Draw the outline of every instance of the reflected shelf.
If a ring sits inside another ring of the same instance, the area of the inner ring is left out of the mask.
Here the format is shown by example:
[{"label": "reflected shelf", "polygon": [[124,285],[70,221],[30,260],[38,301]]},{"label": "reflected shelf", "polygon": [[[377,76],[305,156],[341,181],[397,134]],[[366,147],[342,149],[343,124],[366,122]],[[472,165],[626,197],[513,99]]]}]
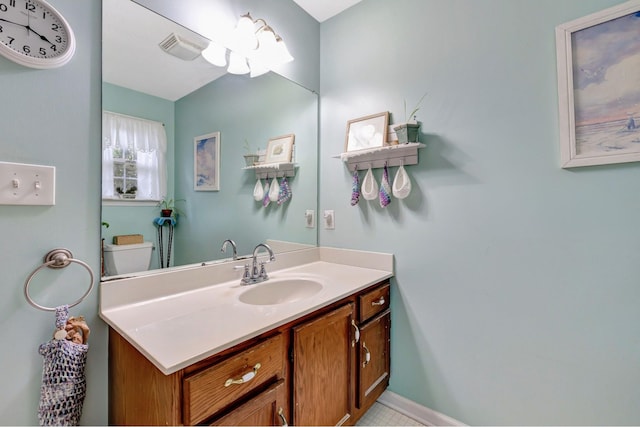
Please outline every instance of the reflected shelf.
[{"label": "reflected shelf", "polygon": [[280,178],[285,176],[287,177],[291,177],[295,176],[295,171],[298,166],[297,164],[290,162],[284,162],[280,163],[272,163],[260,164],[252,166],[248,166],[241,168],[244,170],[254,170],[257,178],[262,179],[275,177]]}]

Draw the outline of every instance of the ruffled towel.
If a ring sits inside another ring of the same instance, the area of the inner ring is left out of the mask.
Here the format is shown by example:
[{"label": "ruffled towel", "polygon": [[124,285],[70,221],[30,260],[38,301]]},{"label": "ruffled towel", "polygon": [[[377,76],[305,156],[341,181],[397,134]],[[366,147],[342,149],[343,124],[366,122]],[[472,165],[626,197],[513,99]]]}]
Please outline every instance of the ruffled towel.
[{"label": "ruffled towel", "polygon": [[390,204],[391,200],[391,189],[389,181],[389,177],[388,170],[386,162],[383,171],[383,175],[380,187],[379,196],[380,202],[380,206],[384,208],[385,207]]},{"label": "ruffled towel", "polygon": [[351,206],[355,206],[359,202],[360,194],[360,184],[357,166],[354,170],[352,185]]},{"label": "ruffled towel", "polygon": [[269,183],[268,180],[265,180],[264,188],[263,193],[263,197],[262,201],[263,207],[267,207],[269,205],[270,201],[269,193],[270,189]]},{"label": "ruffled towel", "polygon": [[283,177],[280,183],[279,193],[277,201],[278,205],[280,205],[284,203],[289,200],[292,196],[292,194],[286,177]]}]

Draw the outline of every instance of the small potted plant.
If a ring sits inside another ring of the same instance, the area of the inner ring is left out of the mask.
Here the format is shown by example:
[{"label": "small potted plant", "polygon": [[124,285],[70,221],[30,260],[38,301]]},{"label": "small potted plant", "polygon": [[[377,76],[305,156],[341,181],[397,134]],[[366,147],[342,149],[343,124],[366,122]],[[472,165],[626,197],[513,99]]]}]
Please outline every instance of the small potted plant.
[{"label": "small potted plant", "polygon": [[398,143],[405,144],[411,142],[418,142],[418,136],[420,125],[417,121],[415,116],[423,100],[426,96],[426,92],[407,116],[406,99],[404,102],[405,122],[395,125],[394,129],[398,138]]},{"label": "small potted plant", "polygon": [[137,188],[136,186],[132,186],[126,190],[124,194],[122,194],[122,197],[126,199],[135,199],[136,197],[137,192]]},{"label": "small potted plant", "polygon": [[257,162],[258,164],[259,155],[251,152],[251,148],[249,143],[247,139],[245,139],[244,144],[244,148],[246,152],[244,155],[245,162],[246,166],[254,166]]},{"label": "small potted plant", "polygon": [[161,208],[161,217],[169,218],[170,217],[176,218],[179,215],[185,215],[182,211],[176,207],[176,202],[183,201],[185,199],[177,199],[169,198],[171,199],[164,198],[159,201],[157,206]]}]

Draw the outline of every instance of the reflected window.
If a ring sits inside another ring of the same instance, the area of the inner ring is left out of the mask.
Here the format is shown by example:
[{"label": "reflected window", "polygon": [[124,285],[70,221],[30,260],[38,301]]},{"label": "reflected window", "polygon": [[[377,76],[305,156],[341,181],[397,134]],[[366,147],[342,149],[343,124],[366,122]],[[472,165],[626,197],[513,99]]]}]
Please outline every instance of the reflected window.
[{"label": "reflected window", "polygon": [[103,116],[102,160],[102,199],[107,200],[147,200],[156,201],[162,199],[166,193],[166,153],[167,141],[163,123],[125,115],[104,111]]}]

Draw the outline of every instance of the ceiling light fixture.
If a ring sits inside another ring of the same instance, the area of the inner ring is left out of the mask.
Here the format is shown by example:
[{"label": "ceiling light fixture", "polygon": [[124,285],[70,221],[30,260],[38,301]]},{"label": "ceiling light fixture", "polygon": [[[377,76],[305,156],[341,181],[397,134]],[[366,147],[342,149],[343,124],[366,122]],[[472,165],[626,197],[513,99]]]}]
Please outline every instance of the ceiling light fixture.
[{"label": "ceiling light fixture", "polygon": [[203,58],[214,65],[222,67],[226,66],[226,49],[229,49],[229,65],[228,72],[235,74],[245,74],[250,73],[251,77],[259,76],[280,65],[294,60],[282,38],[270,27],[264,19],[254,20],[248,12],[247,14],[241,16],[227,43],[226,48],[212,42],[202,53]]}]

